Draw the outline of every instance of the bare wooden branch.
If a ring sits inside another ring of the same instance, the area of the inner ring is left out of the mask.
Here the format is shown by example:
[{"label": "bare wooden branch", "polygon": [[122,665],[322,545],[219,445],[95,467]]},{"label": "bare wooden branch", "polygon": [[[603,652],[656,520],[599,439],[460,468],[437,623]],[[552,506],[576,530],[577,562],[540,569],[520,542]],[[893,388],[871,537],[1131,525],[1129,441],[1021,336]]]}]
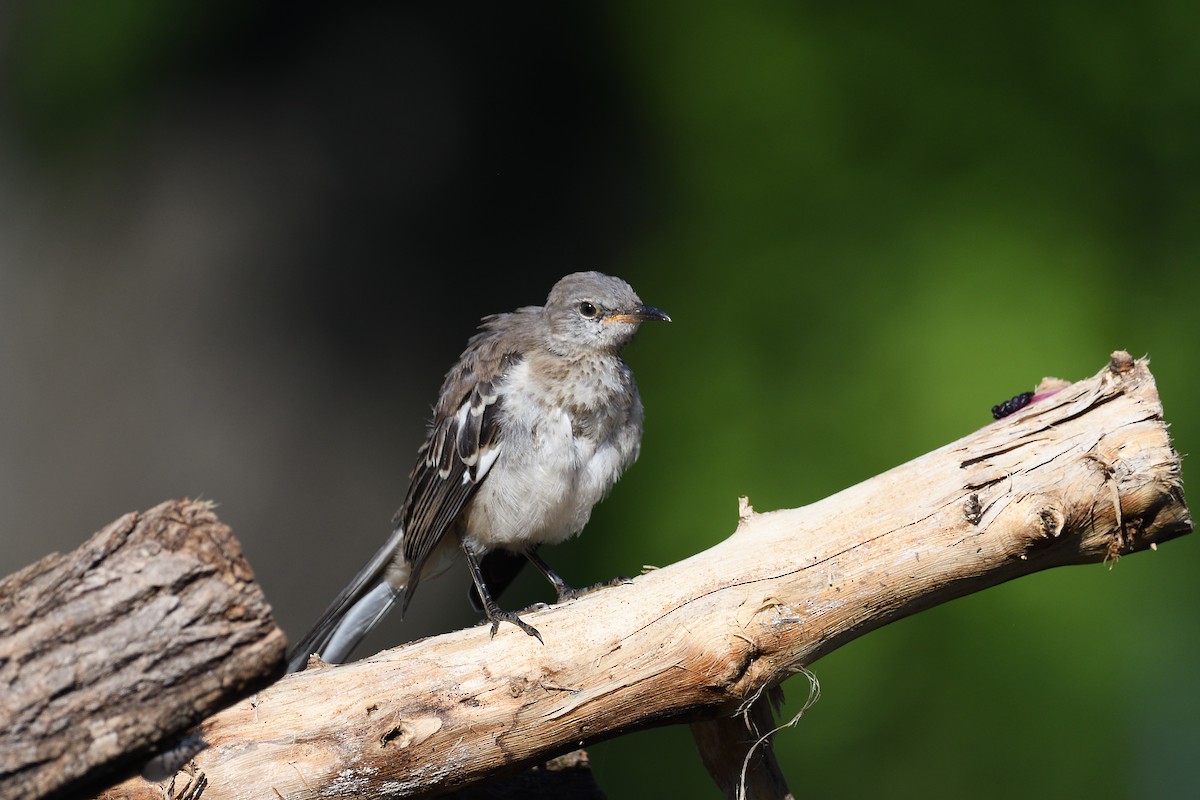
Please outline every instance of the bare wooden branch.
[{"label": "bare wooden branch", "polygon": [[[509,625],[491,639],[483,626],[418,641],[342,667],[312,666],[206,721],[202,734],[212,746],[194,760],[209,782],[204,798],[423,796],[467,785],[606,737],[649,726],[731,716],[739,705],[847,642],[898,618],[1025,574],[1051,567],[1115,559],[1191,531],[1180,483],[1179,460],[1169,443],[1154,382],[1145,364],[1119,352],[1098,376],[1067,387],[958,441],[808,507],[760,514],[745,505],[735,534],[705,552],[618,586],[527,616],[545,637],[545,647]],[[160,798],[158,787],[129,783],[105,797]]]},{"label": "bare wooden branch", "polygon": [[173,500],[142,514],[130,513],[112,523],[71,554],[53,554],[0,582],[0,799],[69,796],[100,789],[146,761],[163,742],[171,741],[205,718],[280,674],[286,639],[272,621],[270,611],[236,540],[205,503]]},{"label": "bare wooden branch", "polygon": [[727,800],[793,800],[770,743],[774,729],[774,715],[782,705],[783,699],[780,687],[772,687],[748,704],[744,712],[691,723],[691,730],[703,762]]}]

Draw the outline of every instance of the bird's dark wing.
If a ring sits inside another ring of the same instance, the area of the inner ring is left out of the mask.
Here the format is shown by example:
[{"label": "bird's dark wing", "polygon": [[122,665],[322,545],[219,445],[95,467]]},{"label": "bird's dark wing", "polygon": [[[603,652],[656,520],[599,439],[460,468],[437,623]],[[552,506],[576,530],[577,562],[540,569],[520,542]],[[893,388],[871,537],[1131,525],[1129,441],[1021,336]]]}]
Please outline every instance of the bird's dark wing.
[{"label": "bird's dark wing", "polygon": [[499,454],[502,445],[497,417],[496,397],[486,385],[477,387],[463,405],[461,412],[439,421],[418,454],[418,461],[413,471],[406,500],[398,519],[404,530],[404,556],[411,568],[402,608],[406,609],[418,583],[422,567],[451,525],[475,492]]},{"label": "bird's dark wing", "polygon": [[[504,447],[498,389],[507,373],[521,359],[517,353],[522,343],[502,334],[511,331],[519,317],[536,311],[523,309],[517,312],[485,319],[482,332],[473,337],[462,357],[446,377],[429,437],[419,451],[405,500],[394,521],[404,532],[404,556],[411,569],[401,608],[406,609],[418,584],[422,567],[485,478]],[[516,346],[506,352],[502,348]]]}]

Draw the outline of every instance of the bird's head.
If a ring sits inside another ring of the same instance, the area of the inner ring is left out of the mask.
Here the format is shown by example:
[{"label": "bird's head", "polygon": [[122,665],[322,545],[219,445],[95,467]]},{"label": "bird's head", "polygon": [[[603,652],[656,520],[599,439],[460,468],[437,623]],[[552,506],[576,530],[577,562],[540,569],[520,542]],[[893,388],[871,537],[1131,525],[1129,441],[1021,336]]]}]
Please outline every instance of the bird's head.
[{"label": "bird's head", "polygon": [[619,352],[632,338],[643,321],[670,321],[670,317],[661,310],[644,304],[627,282],[595,271],[574,273],[559,280],[550,292],[544,310],[548,328],[550,348],[561,355],[570,356],[596,352]]}]

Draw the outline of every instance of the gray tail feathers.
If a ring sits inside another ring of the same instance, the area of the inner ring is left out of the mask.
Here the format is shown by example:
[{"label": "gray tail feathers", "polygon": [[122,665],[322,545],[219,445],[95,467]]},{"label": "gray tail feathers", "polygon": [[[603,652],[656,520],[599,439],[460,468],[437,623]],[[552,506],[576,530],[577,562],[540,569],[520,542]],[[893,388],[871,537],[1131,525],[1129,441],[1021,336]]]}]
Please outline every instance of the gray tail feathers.
[{"label": "gray tail feathers", "polygon": [[288,673],[304,669],[311,654],[317,653],[328,663],[341,663],[361,640],[387,615],[405,587],[393,587],[386,578],[387,567],[394,557],[399,556],[403,539],[403,530],[397,527],[387,542],[334,600],[311,629],[288,654]]}]

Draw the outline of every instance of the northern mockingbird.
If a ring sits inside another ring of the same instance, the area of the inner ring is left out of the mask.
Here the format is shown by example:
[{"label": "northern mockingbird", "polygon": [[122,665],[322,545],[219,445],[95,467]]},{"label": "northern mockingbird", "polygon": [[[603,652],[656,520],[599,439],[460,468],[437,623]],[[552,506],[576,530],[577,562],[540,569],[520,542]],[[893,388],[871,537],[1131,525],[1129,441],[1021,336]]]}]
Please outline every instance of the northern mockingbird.
[{"label": "northern mockingbird", "polygon": [[564,276],[552,289],[545,304],[486,317],[444,380],[427,438],[421,448],[390,538],[336,599],[289,656],[289,671],[301,669],[314,651],[333,664],[342,661],[399,599],[403,614],[421,578],[443,572],[459,549],[464,555],[493,636],[501,622],[510,622],[541,641],[539,632],[512,612],[497,607],[483,575],[491,562],[498,592],[517,573],[511,553],[532,563],[554,586],[560,602],[572,596],[572,591],[535,552],[538,545],[559,543],[582,530],[592,510],[639,454],[644,411],[631,370],[620,357],[643,321],[671,321],[666,313],[644,304],[625,281],[595,271]]}]

